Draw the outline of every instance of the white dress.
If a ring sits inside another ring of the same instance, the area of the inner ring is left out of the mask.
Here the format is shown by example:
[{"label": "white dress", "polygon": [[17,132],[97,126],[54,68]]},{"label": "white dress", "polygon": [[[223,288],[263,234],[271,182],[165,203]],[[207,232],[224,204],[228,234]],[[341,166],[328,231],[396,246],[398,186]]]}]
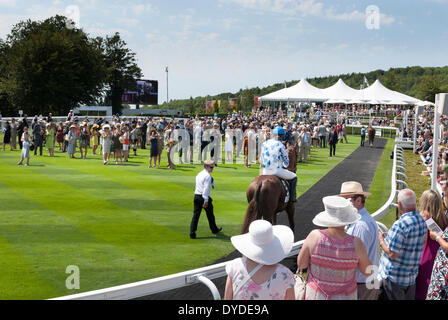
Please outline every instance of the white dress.
[{"label": "white dress", "polygon": [[227,132],[225,136],[225,140],[224,151],[227,152],[233,152],[233,135],[231,135],[228,133]]}]

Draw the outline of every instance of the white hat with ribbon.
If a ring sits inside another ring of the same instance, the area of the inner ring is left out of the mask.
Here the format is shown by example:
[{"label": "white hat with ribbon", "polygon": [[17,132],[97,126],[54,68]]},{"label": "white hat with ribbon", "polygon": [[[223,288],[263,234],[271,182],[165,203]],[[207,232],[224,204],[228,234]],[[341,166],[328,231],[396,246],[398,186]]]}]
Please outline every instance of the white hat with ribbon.
[{"label": "white hat with ribbon", "polygon": [[359,214],[357,209],[352,205],[350,200],[344,198],[339,196],[327,196],[322,199],[325,207],[325,211],[321,212],[314,217],[313,222],[316,226],[327,227],[337,227],[349,225],[361,219],[361,215]]}]

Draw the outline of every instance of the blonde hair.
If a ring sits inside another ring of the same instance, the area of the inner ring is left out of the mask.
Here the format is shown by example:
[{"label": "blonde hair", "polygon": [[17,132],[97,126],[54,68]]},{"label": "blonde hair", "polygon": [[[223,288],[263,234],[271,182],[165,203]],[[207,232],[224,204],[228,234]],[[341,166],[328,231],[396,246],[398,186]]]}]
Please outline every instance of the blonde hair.
[{"label": "blonde hair", "polygon": [[431,190],[427,190],[423,192],[421,197],[419,201],[419,208],[420,212],[425,211],[429,213],[431,218],[444,230],[448,224],[448,220],[443,209],[443,205],[442,200],[440,196],[437,191]]}]

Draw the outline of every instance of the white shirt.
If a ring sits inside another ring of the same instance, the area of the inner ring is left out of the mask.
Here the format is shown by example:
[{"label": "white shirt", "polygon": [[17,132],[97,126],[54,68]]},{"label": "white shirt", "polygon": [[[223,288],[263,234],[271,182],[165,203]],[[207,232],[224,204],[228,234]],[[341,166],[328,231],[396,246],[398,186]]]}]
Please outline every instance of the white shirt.
[{"label": "white shirt", "polygon": [[199,173],[196,177],[196,180],[195,195],[202,195],[203,198],[205,202],[209,202],[208,201],[210,195],[210,191],[213,186],[213,179],[210,174],[205,168],[204,170]]}]

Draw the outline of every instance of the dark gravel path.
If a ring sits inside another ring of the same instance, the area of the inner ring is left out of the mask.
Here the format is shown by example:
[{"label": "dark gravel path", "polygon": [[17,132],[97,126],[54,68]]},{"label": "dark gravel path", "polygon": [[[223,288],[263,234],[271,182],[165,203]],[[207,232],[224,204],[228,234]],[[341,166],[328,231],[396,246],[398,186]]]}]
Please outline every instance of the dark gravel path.
[{"label": "dark gravel path", "polygon": [[[375,139],[375,146],[371,148],[366,146],[362,148],[360,147],[340,163],[306,192],[298,198],[296,206],[295,221],[295,241],[299,241],[305,239],[309,232],[318,227],[311,223],[315,215],[324,209],[322,198],[329,195],[338,195],[342,182],[355,180],[361,183],[365,191],[369,190],[378,164],[386,144],[387,140],[383,139]],[[197,284],[157,294],[139,298],[139,300],[208,300],[212,299],[212,295],[208,289],[202,284]],[[281,262],[295,273],[296,267],[296,257],[291,257]],[[221,297],[223,297],[226,277],[212,280],[220,291]],[[235,251],[227,256],[213,263],[213,264],[231,260],[240,256],[239,252]],[[277,222],[280,224],[288,225],[287,215],[284,212],[279,214]]]}]

